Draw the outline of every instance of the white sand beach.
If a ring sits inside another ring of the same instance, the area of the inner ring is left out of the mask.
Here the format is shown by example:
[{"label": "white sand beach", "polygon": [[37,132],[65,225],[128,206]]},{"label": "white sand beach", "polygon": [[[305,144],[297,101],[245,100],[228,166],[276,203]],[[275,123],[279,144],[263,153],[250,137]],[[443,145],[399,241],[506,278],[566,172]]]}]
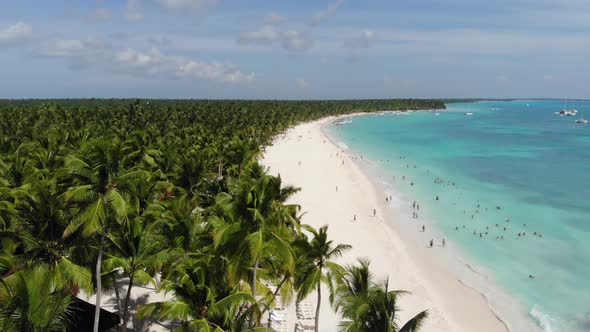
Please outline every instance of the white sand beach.
[{"label": "white sand beach", "polygon": [[[280,174],[284,183],[299,186],[301,190],[291,201],[301,205],[305,214],[301,222],[317,227],[329,224],[329,237],[336,243],[350,244],[354,247],[341,259],[340,263],[351,263],[360,257],[370,258],[372,270],[380,280],[389,276],[390,288],[411,291],[400,302],[402,323],[422,310],[428,309],[430,315],[422,331],[428,332],[453,331],[507,331],[506,326],[500,321],[480,294],[462,284],[457,277],[438,264],[424,258],[424,251],[414,239],[404,238],[388,218],[382,206],[384,200],[360,168],[342,149],[328,139],[321,131],[321,126],[335,118],[326,118],[321,120],[296,126],[277,138],[272,146],[268,147],[261,162],[270,169],[271,174]],[[320,331],[335,332],[340,319],[331,309],[326,296],[323,297],[320,320]],[[297,319],[292,304],[282,315],[286,316],[280,330],[292,331]],[[315,304],[315,298],[311,297],[306,301]],[[372,215],[376,208],[376,217]]]}]

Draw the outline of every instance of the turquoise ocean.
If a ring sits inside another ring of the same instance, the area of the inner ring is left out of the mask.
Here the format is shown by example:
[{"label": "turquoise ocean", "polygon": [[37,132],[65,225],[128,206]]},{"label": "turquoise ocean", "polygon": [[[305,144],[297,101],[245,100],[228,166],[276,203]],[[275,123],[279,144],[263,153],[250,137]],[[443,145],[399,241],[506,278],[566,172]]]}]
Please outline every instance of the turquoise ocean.
[{"label": "turquoise ocean", "polygon": [[415,200],[420,203],[420,219],[426,220],[469,261],[483,267],[495,284],[519,303],[525,317],[545,331],[590,331],[590,124],[575,123],[587,107],[590,118],[590,102],[569,102],[568,108],[575,107],[579,112],[576,117],[561,116],[554,114],[564,108],[564,101],[538,100],[488,101],[472,103],[451,103],[438,116],[433,112],[418,112],[401,115],[392,113],[365,115],[352,118],[352,122],[326,128],[330,136],[343,143],[355,154],[360,154],[378,168],[383,179],[408,202]]}]

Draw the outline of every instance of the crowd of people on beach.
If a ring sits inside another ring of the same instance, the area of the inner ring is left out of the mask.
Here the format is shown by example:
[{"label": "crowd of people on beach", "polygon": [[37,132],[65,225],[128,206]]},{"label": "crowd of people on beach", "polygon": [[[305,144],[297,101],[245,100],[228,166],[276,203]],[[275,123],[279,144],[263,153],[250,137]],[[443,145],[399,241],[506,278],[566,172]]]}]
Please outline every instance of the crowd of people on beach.
[{"label": "crowd of people on beach", "polygon": [[[466,230],[475,226],[472,235],[484,239],[494,235],[496,240],[505,240],[511,234],[509,225],[516,225],[509,219],[505,219],[504,224],[496,223],[492,226],[485,226],[478,223],[476,217],[490,211],[503,212],[502,205],[498,204],[489,208],[483,206],[485,205],[477,199],[472,210],[463,209],[463,214],[467,215],[471,223],[471,227],[466,224],[459,225],[455,227],[456,231]],[[435,175],[434,183],[443,187],[452,187],[457,188],[457,184],[453,181]],[[420,203],[414,200],[411,205],[411,219],[419,219],[420,207]],[[514,233],[514,238],[522,238],[527,237],[526,227],[526,223]],[[401,181],[413,186],[416,182],[405,175],[401,175]],[[427,242],[427,247],[434,248],[436,240],[432,238]],[[345,154],[342,150],[340,153],[336,153],[336,157],[341,157],[341,164],[344,165],[344,158]],[[447,242],[445,238],[440,238],[440,247],[446,247]],[[385,203],[391,203],[393,198],[392,194],[385,197]],[[542,238],[541,232],[533,231],[532,237]],[[434,202],[442,201],[442,195],[434,195]],[[426,224],[422,224],[420,228],[421,232],[426,233]],[[418,168],[418,165],[411,165],[406,163],[406,168]],[[353,159],[363,159],[362,155],[357,156],[347,156]],[[377,216],[377,209],[373,208],[372,213],[373,218]],[[357,215],[354,213],[352,221],[357,222]],[[402,155],[398,158],[401,160],[408,158]],[[390,162],[390,159],[378,160],[384,162]],[[426,174],[431,174],[430,170],[426,170]],[[338,186],[335,186],[336,192],[338,192]],[[536,278],[531,273],[530,278]],[[395,182],[396,176],[391,178]],[[457,203],[452,204],[457,206]]]}]

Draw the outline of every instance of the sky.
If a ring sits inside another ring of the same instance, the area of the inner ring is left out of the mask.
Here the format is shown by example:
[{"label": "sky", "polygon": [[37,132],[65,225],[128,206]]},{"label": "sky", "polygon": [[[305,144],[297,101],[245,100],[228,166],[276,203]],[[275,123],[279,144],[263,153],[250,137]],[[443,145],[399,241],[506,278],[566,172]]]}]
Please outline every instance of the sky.
[{"label": "sky", "polygon": [[590,98],[590,0],[582,0],[203,0],[0,0],[0,98],[220,98],[243,99],[340,99],[373,98]]}]

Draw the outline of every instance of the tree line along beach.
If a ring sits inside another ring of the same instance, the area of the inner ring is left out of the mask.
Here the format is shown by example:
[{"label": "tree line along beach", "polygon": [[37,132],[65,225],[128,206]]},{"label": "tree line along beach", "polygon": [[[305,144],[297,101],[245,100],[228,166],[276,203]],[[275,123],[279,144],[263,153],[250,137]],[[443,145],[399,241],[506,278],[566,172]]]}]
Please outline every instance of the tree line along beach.
[{"label": "tree line along beach", "polygon": [[[299,329],[324,329],[319,313],[326,311],[327,293],[317,314],[310,314],[326,284],[332,286],[333,310],[325,313],[326,327],[340,321],[352,326],[364,321],[391,329],[399,320],[397,285],[380,282],[388,277],[375,272],[375,264],[365,260],[351,260],[347,257],[363,257],[336,236],[338,227],[307,226],[302,212],[309,209],[295,203],[299,185],[270,174],[257,161],[279,133],[296,124],[338,114],[366,111],[445,108],[443,102],[434,100],[274,101],[42,100],[0,101],[0,127],[3,141],[1,153],[1,250],[0,325],[8,330],[73,328],[83,326],[98,330],[121,321],[121,330],[145,327],[164,330],[177,327],[217,329],[233,331],[286,324],[289,319]],[[389,303],[378,311],[355,315],[353,298]],[[426,319],[427,302],[404,327],[417,326]],[[366,290],[349,290],[346,284],[365,279]],[[77,298],[99,305],[93,310],[82,311]],[[101,306],[120,318],[111,320]],[[339,256],[348,258],[339,264]]]}]

